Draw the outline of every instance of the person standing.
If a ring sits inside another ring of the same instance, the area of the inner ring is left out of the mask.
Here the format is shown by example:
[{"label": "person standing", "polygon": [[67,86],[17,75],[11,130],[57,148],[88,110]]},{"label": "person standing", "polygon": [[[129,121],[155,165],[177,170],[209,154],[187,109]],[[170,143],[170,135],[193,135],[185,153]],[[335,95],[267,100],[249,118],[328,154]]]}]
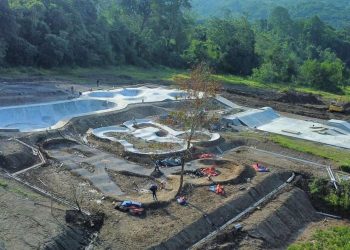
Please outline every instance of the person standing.
[{"label": "person standing", "polygon": [[157,197],[157,193],[158,187],[156,184],[152,184],[150,187],[150,191],[152,192],[153,198],[155,201],[158,201]]}]

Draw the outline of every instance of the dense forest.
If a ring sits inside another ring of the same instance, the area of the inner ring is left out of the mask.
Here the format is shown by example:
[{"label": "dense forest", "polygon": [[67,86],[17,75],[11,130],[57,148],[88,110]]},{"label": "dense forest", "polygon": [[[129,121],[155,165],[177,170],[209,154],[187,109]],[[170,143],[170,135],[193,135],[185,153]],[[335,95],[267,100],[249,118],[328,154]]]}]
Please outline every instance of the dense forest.
[{"label": "dense forest", "polygon": [[[238,17],[229,14],[198,21],[195,17],[189,0],[8,0],[0,0],[0,67],[26,66],[47,68],[67,66],[78,66],[82,67],[112,65],[135,65],[145,67],[160,65],[177,68],[185,68],[203,61],[209,64],[218,72],[252,77],[264,82],[270,82],[302,84],[325,90],[339,91],[343,85],[348,84],[348,75],[350,63],[350,28],[334,28],[315,15],[305,19],[293,19],[288,10],[282,7],[274,7],[266,17],[252,21],[243,15]],[[206,3],[211,1],[201,1]]]},{"label": "dense forest", "polygon": [[198,14],[201,19],[213,16],[219,17],[228,14],[238,17],[242,16],[242,14],[246,15],[250,20],[268,19],[269,14],[275,7],[282,6],[289,10],[292,17],[295,18],[308,18],[317,15],[325,22],[335,27],[344,27],[349,26],[350,18],[348,14],[350,10],[350,1],[346,0],[338,0],[334,1],[328,0],[204,0],[192,0],[194,12]]}]

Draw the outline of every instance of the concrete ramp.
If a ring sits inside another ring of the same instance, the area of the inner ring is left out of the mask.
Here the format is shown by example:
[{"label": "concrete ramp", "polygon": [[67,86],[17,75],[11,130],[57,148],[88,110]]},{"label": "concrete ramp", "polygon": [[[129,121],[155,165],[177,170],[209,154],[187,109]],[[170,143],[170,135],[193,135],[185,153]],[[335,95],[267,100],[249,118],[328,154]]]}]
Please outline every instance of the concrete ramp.
[{"label": "concrete ramp", "polygon": [[267,124],[280,117],[272,108],[268,107],[263,107],[265,108],[249,110],[241,113],[240,113],[227,117],[224,118],[227,120],[236,120],[238,119],[242,124],[247,126],[251,128],[256,128],[263,125]]},{"label": "concrete ramp", "polygon": [[327,122],[327,125],[330,126],[338,128],[342,130],[350,133],[350,123],[346,121],[340,120],[336,120],[332,119]]},{"label": "concrete ramp", "polygon": [[238,105],[223,97],[219,95],[217,95],[216,98],[216,100],[227,106],[231,108],[240,108],[242,107]]}]

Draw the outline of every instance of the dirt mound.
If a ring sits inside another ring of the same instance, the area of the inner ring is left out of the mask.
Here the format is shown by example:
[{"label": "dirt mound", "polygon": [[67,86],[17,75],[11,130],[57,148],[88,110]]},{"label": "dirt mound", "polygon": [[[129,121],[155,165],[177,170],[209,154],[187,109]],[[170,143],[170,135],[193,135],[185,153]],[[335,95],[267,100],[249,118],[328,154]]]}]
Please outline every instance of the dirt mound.
[{"label": "dirt mound", "polygon": [[11,173],[14,173],[21,170],[29,167],[39,162],[38,156],[34,155],[31,149],[24,146],[14,141],[0,140],[0,167],[5,169]]},{"label": "dirt mound", "polygon": [[67,223],[75,225],[90,230],[95,231],[99,231],[104,223],[104,219],[105,215],[102,213],[95,214],[91,215],[86,215],[76,210],[67,210],[66,213],[65,218]]},{"label": "dirt mound", "polygon": [[308,104],[321,105],[325,104],[314,95],[310,93],[300,93],[292,91],[289,91],[287,92],[276,100],[277,101],[286,103],[290,103],[297,104],[295,103],[303,104]]}]

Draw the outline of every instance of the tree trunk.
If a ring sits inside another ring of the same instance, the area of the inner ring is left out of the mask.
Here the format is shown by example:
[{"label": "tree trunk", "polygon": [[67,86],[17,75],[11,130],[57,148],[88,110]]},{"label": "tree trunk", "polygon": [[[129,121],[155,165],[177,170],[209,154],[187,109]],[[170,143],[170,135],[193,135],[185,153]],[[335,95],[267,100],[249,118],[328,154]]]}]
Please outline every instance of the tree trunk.
[{"label": "tree trunk", "polygon": [[[183,187],[184,172],[185,164],[186,153],[190,150],[191,144],[191,139],[187,141],[187,148],[183,155],[181,159],[181,170],[180,181],[179,188],[177,192],[176,196],[179,196],[181,194]],[[192,138],[192,134],[190,137]]]},{"label": "tree trunk", "polygon": [[185,161],[185,156],[183,156],[181,160],[181,170],[180,181],[179,188],[177,192],[176,196],[179,196],[181,194],[183,186],[184,173]]}]

